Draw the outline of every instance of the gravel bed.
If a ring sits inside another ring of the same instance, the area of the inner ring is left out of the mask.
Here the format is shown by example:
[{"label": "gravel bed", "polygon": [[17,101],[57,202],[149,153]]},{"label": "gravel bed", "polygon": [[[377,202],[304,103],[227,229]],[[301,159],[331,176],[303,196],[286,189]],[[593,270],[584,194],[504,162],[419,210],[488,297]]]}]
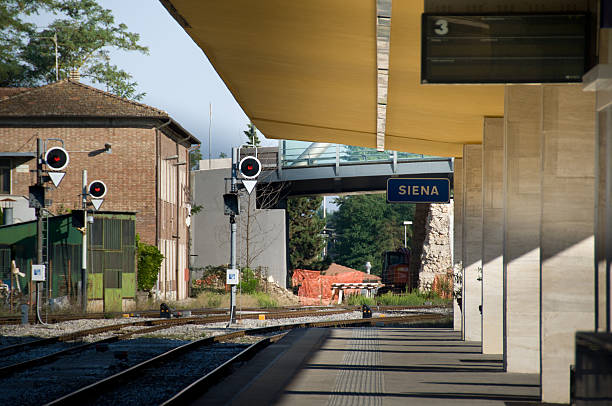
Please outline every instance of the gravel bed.
[{"label": "gravel bed", "polygon": [[[42,404],[53,400],[82,387],[188,342],[211,336],[215,336],[238,330],[298,323],[362,318],[361,311],[355,311],[350,313],[340,314],[322,314],[317,316],[262,320],[244,319],[240,320],[228,329],[225,322],[176,326],[143,335],[138,335],[130,339],[86,350],[77,354],[66,356],[54,362],[11,375],[0,379],[0,391],[3,404]],[[0,343],[5,346],[40,338],[56,336],[82,330],[121,323],[130,323],[137,320],[155,320],[142,318],[111,319],[99,319],[67,321],[50,325],[0,326]],[[262,337],[247,336],[236,339],[233,344],[221,345],[217,348],[229,348],[216,355],[214,351],[207,355],[205,350],[198,358],[194,356],[184,361],[186,365],[179,368],[194,368],[209,365],[209,359],[230,359],[224,353],[228,354],[256,341]],[[418,313],[431,313],[452,314],[452,308],[430,308],[397,310],[381,312],[373,308],[373,317],[384,316],[388,317],[408,315]],[[7,365],[33,358],[30,355],[19,354],[5,358]],[[84,341],[92,341],[110,337],[116,334],[111,332],[83,338]],[[159,383],[159,379],[179,379],[174,376],[180,373],[175,372],[168,372],[165,378],[161,375],[152,381]],[[126,326],[121,332],[143,329],[143,326]],[[56,350],[67,348],[71,343],[58,343]],[[47,345],[35,351],[50,352]],[[117,405],[133,403],[111,400]],[[35,354],[34,348],[27,353]],[[201,371],[193,374],[205,374]],[[111,404],[107,399],[104,404]]]},{"label": "gravel bed", "polygon": [[81,343],[68,343],[58,342],[43,346],[31,348],[26,351],[8,355],[2,355],[0,358],[0,367],[3,367],[27,361],[37,358],[55,353],[80,344]]},{"label": "gravel bed", "polygon": [[0,390],[3,405],[28,405],[43,404],[111,375],[159,354],[186,343],[187,341],[151,339],[139,339],[137,340],[128,340],[110,344],[98,349],[93,348],[77,354],[66,356],[54,362],[8,376],[0,379]]},{"label": "gravel bed", "polygon": [[103,395],[88,403],[96,406],[119,405],[148,405],[159,404],[168,399],[193,382],[210,372],[223,363],[247,348],[248,344],[221,343],[208,347],[203,347],[177,357],[170,362],[159,365],[153,368],[148,368],[140,373],[137,379],[131,380],[120,386],[106,391]]}]

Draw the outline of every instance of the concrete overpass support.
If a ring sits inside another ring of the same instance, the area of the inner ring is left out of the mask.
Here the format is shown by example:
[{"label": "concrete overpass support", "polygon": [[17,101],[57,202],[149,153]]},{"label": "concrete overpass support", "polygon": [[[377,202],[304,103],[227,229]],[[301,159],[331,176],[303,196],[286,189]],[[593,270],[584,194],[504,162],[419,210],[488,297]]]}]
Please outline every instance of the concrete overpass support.
[{"label": "concrete overpass support", "polygon": [[[612,328],[611,274],[612,264],[612,94],[609,84],[612,79],[612,64],[599,64],[585,75],[583,82],[585,91],[594,92],[596,99],[595,111],[597,127],[595,137],[595,237],[594,279],[595,313],[595,330],[601,332],[610,332]],[[601,37],[605,40],[606,46],[602,46],[603,53],[599,61],[607,61],[611,59],[608,46],[612,34],[609,29],[608,34]]]},{"label": "concrete overpass support", "polygon": [[470,341],[482,341],[482,319],[480,309],[482,302],[481,274],[482,268],[482,145],[465,145],[463,152],[463,225],[462,235],[463,283],[463,339]]},{"label": "concrete overpass support", "polygon": [[503,354],[503,179],[504,159],[503,140],[504,118],[485,118],[484,124],[483,145],[482,195],[483,201],[482,250],[482,350],[483,354]]},{"label": "concrete overpass support", "polygon": [[504,233],[503,237],[504,295],[504,363],[508,372],[531,373],[540,373],[540,338],[539,334],[540,312],[540,219],[541,213],[540,184],[542,95],[542,88],[538,86],[506,86],[505,97],[504,134]]},{"label": "concrete overpass support", "polygon": [[543,87],[542,156],[542,170],[541,265],[541,363],[542,401],[553,403],[570,403],[570,364],[574,364],[575,352],[575,331],[592,331],[594,327],[594,175],[595,138],[594,119],[594,94],[583,93],[581,85],[547,85]]},{"label": "concrete overpass support", "polygon": [[[462,274],[462,244],[463,210],[463,159],[457,157],[454,161],[453,190],[454,199],[453,206],[453,249],[453,275]],[[454,330],[462,330],[462,311],[457,300],[453,300],[454,322]],[[458,287],[454,285],[454,291],[456,292]]]}]

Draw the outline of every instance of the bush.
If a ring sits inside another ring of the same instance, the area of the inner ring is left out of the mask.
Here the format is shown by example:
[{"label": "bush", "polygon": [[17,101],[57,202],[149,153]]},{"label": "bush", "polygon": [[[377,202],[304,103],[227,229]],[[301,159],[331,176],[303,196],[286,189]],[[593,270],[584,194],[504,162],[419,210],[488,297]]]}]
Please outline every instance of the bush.
[{"label": "bush", "polygon": [[156,246],[151,245],[141,242],[138,233],[136,236],[138,268],[138,288],[143,291],[150,291],[157,281],[158,276],[162,261],[163,261],[164,257]]},{"label": "bush", "polygon": [[259,279],[255,273],[255,271],[249,268],[245,267],[246,268],[242,268],[240,278],[239,288],[242,293],[249,294],[253,294],[258,291],[259,285]]}]

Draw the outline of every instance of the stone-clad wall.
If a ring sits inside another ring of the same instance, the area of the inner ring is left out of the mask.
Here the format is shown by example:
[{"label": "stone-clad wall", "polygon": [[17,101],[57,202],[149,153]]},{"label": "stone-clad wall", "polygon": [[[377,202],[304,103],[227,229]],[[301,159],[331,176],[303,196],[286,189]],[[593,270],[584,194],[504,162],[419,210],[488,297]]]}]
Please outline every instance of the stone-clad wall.
[{"label": "stone-clad wall", "polygon": [[419,272],[419,287],[421,290],[432,285],[436,274],[446,274],[447,270],[452,267],[449,233],[450,212],[452,211],[452,202],[449,204],[431,204],[425,225],[425,240],[423,246],[423,251],[421,257],[421,266]]}]

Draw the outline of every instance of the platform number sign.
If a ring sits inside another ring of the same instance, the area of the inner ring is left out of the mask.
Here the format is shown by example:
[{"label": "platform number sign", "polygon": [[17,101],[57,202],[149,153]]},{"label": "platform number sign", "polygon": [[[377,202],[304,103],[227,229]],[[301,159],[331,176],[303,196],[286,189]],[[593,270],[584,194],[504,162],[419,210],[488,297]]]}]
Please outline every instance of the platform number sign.
[{"label": "platform number sign", "polygon": [[449,30],[448,25],[448,21],[444,19],[439,19],[435,21],[434,27],[434,32],[438,35],[442,36],[448,34]]}]

